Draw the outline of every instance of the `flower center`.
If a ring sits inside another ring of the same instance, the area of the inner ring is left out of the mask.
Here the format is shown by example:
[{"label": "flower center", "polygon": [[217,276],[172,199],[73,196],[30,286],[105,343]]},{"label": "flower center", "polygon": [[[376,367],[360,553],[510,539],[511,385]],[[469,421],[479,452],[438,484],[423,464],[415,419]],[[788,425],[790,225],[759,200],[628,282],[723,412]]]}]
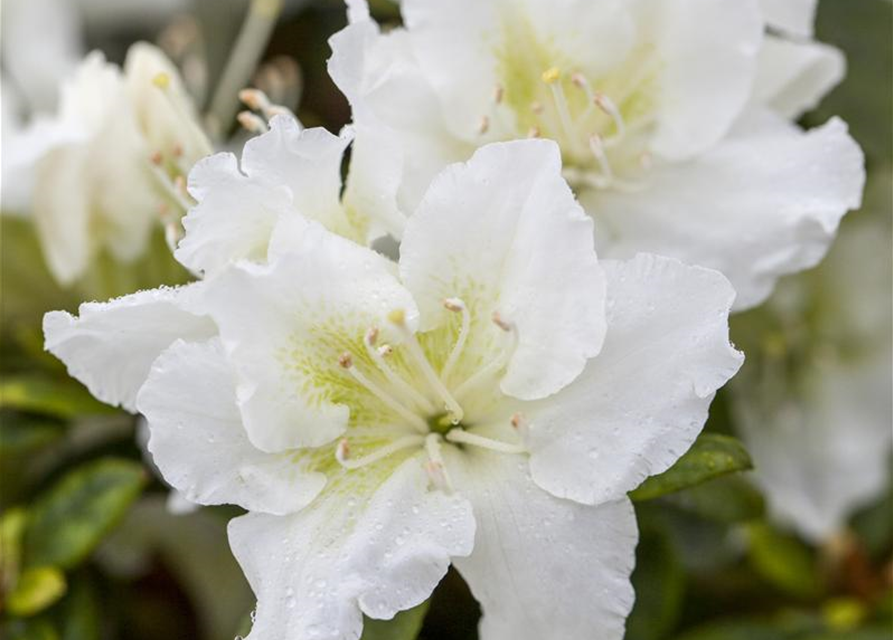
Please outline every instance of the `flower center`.
[{"label": "flower center", "polygon": [[[443,443],[450,443],[459,447],[472,446],[505,453],[522,453],[526,451],[522,438],[514,443],[493,439],[467,430],[471,425],[461,402],[493,383],[495,376],[506,367],[517,346],[517,327],[494,312],[491,319],[504,338],[500,352],[458,383],[454,379],[458,364],[465,350],[472,325],[471,312],[460,298],[448,298],[443,302],[445,309],[460,315],[460,329],[439,371],[434,366],[405,320],[405,312],[397,309],[388,315],[388,320],[403,338],[399,345],[381,344],[379,328],[372,327],[366,332],[363,342],[368,359],[374,366],[359,367],[353,353],[345,352],[338,357],[338,364],[354,381],[391,410],[413,432],[393,439],[360,457],[352,456],[349,438],[343,438],[336,446],[335,457],[345,469],[361,468],[409,448],[424,448],[428,458],[426,468],[433,483],[443,489],[451,486],[443,464],[441,448]],[[401,361],[398,367],[393,361],[399,356]],[[512,425],[518,427],[513,417]]]},{"label": "flower center", "polygon": [[576,188],[587,187],[598,189],[637,190],[643,186],[637,178],[650,166],[651,158],[647,150],[647,140],[655,118],[654,102],[659,61],[652,47],[642,46],[632,52],[623,63],[606,75],[591,79],[569,61],[567,55],[541,38],[532,24],[517,17],[506,21],[503,43],[497,53],[500,81],[494,88],[489,112],[481,116],[476,132],[479,136],[495,139],[510,139],[520,137],[547,137],[559,143],[562,151],[565,178]]}]

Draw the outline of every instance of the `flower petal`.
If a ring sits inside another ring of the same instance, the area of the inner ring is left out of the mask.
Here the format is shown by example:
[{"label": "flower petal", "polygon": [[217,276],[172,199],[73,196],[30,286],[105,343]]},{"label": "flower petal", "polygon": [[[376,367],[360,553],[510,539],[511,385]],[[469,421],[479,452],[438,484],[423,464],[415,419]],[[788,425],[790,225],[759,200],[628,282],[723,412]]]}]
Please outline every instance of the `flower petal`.
[{"label": "flower petal", "polygon": [[761,380],[755,385],[733,385],[737,424],[756,465],[754,478],[766,493],[773,516],[780,522],[793,527],[802,535],[819,545],[841,530],[855,509],[881,494],[887,484],[889,457],[893,438],[889,397],[892,384],[887,348],[871,360],[856,364],[824,363],[810,369],[782,402],[771,401],[779,395],[778,387],[770,388]]},{"label": "flower petal", "polygon": [[272,184],[287,186],[291,193],[291,203],[294,210],[309,219],[318,221],[331,231],[355,239],[362,240],[359,230],[352,227],[341,206],[341,164],[345,149],[351,142],[350,130],[339,137],[320,127],[303,129],[293,117],[278,114],[271,119],[269,132],[251,139],[245,145],[242,158],[242,168],[247,175],[261,177]]},{"label": "flower petal", "polygon": [[812,36],[817,3],[817,0],[760,0],[765,21],[769,27],[783,31],[795,36],[808,37]]},{"label": "flower petal", "polygon": [[198,162],[189,174],[189,191],[198,202],[182,220],[186,233],[175,251],[176,259],[192,271],[210,276],[220,272],[228,263],[241,259],[265,261],[272,228],[280,216],[290,213],[290,195],[285,187],[273,185],[265,180],[245,175],[240,171],[236,157],[230,153],[217,153]]},{"label": "flower petal", "polygon": [[344,198],[345,205],[353,217],[364,219],[369,240],[388,232],[396,238],[401,238],[406,217],[414,210],[434,175],[449,163],[467,158],[472,150],[447,136],[440,103],[415,60],[407,33],[400,29],[382,35],[376,23],[369,20],[350,25],[329,39],[333,54],[329,62],[329,73],[352,105],[355,136]]},{"label": "flower petal", "polygon": [[835,118],[823,126],[804,132],[771,113],[758,113],[744,119],[723,143],[693,162],[656,166],[647,177],[647,188],[637,193],[588,193],[580,197],[586,207],[600,222],[602,257],[628,258],[643,250],[720,270],[737,290],[736,311],[762,303],[780,276],[812,267],[824,256],[843,214],[859,206],[865,176],[862,152],[847,132],[846,124]]},{"label": "flower petal", "polygon": [[656,155],[673,160],[691,157],[706,150],[726,134],[745,105],[748,98],[761,42],[763,27],[759,10],[754,0],[661,0],[641,4],[647,15],[641,22],[653,25],[656,30],[653,36],[664,66],[661,76],[662,89],[658,105],[657,128],[651,146]]},{"label": "flower petal", "polygon": [[484,610],[479,632],[481,640],[539,640],[550,637],[565,640],[621,640],[626,618],[632,607],[634,596],[629,579],[634,563],[634,552],[637,541],[637,527],[631,503],[626,498],[594,507],[555,498],[533,484],[522,458],[484,452],[461,455],[461,463],[450,466],[457,486],[472,501],[477,527],[474,550],[468,558],[457,558],[454,563]]},{"label": "flower petal", "polygon": [[350,376],[339,365],[339,358],[346,350],[358,358],[366,354],[362,339],[371,326],[386,328],[385,316],[393,310],[403,309],[413,331],[418,315],[414,301],[393,275],[394,264],[372,251],[325,230],[320,225],[296,216],[283,220],[288,226],[287,240],[274,237],[270,244],[274,259],[268,266],[241,262],[209,282],[204,302],[220,329],[221,336],[238,377],[237,393],[245,427],[254,446],[269,452],[325,444],[341,434],[348,424],[348,405],[355,408],[367,406],[375,399],[359,393]]},{"label": "flower petal", "polygon": [[574,383],[554,397],[523,410],[530,425],[531,473],[536,483],[554,495],[592,505],[619,499],[650,475],[665,471],[689,448],[704,425],[713,395],[738,369],[744,357],[728,343],[728,314],[735,294],[726,279],[713,270],[685,266],[674,260],[643,254],[628,262],[604,262],[608,281],[608,330],[604,348]]},{"label": "flower petal", "polygon": [[215,334],[215,327],[208,318],[190,311],[191,300],[200,285],[188,285],[176,288],[162,288],[138,292],[103,303],[91,302],[80,305],[78,318],[64,311],[49,312],[44,316],[43,327],[46,349],[65,363],[71,376],[84,383],[94,396],[106,403],[121,406],[131,412],[135,411],[135,399],[140,388],[145,382],[152,364],[161,353],[177,339],[204,340]]},{"label": "flower petal", "polygon": [[780,115],[794,120],[818,105],[819,101],[845,77],[845,60],[841,51],[828,45],[810,42],[792,42],[768,35],[761,50],[751,103],[768,106]]},{"label": "flower petal", "polygon": [[177,341],[157,358],[137,398],[137,407],[149,422],[150,436],[148,447],[165,480],[184,493],[186,500],[206,505],[236,504],[250,511],[282,515],[304,508],[322,489],[326,480],[322,474],[303,471],[298,453],[267,454],[256,449],[248,441],[236,403],[235,382],[219,339],[214,337],[211,341],[197,344]]},{"label": "flower petal", "polygon": [[487,349],[474,342],[492,337],[491,315],[495,312],[518,327],[519,343],[500,385],[505,393],[528,400],[549,395],[573,380],[584,367],[587,359],[597,354],[604,336],[604,280],[588,233],[591,228],[560,173],[561,161],[558,148],[552,141],[530,140],[488,145],[478,150],[468,163],[453,165],[438,176],[408,223],[401,248],[400,270],[403,282],[412,291],[419,306],[423,331],[440,325],[446,321],[443,299],[457,297],[466,302],[478,327],[469,332],[468,352]]},{"label": "flower petal", "polygon": [[360,637],[363,613],[373,618],[385,619],[424,601],[447,570],[451,557],[466,555],[471,551],[475,527],[470,505],[461,497],[427,489],[428,480],[418,456],[408,459],[387,479],[373,483],[358,470],[347,475],[341,483],[332,482],[319,499],[299,513],[285,518],[253,513],[231,521],[229,531],[231,545],[258,599],[254,626],[247,640],[286,638],[293,640],[346,640]]}]

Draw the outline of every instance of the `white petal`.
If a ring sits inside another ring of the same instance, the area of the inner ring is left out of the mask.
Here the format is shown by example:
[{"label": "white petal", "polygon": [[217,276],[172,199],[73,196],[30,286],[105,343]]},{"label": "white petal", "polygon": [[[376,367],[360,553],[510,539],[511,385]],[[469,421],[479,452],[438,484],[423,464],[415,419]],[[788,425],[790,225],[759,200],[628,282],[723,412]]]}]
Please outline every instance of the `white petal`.
[{"label": "white petal", "polygon": [[558,148],[552,141],[532,140],[487,145],[478,150],[468,163],[450,166],[435,179],[415,214],[409,219],[401,248],[400,270],[403,281],[418,301],[424,331],[445,321],[444,298],[461,297],[479,322],[488,323],[493,312],[517,326],[520,341],[501,383],[503,392],[525,399],[543,397],[565,386],[581,372],[587,359],[598,353],[604,334],[604,281],[589,234],[590,225],[560,173],[561,161]]},{"label": "white petal", "polygon": [[84,383],[93,395],[104,402],[134,411],[136,395],[145,381],[154,360],[172,343],[179,338],[187,340],[203,340],[216,333],[213,324],[208,318],[187,311],[189,298],[195,294],[196,284],[178,288],[164,288],[139,292],[103,303],[92,302],[81,304],[78,318],[62,310],[45,314],[43,325],[45,348],[65,363],[71,376]]},{"label": "white petal", "polygon": [[289,453],[269,454],[259,451],[248,441],[236,403],[235,382],[219,340],[215,338],[208,342],[196,344],[177,341],[157,358],[137,398],[137,408],[149,421],[150,435],[148,448],[166,481],[182,492],[187,500],[205,505],[236,504],[250,511],[283,515],[305,507],[325,485],[325,477],[317,473],[307,473],[301,468],[300,457]]},{"label": "white petal", "polygon": [[659,0],[643,4],[649,14],[648,18],[656,30],[654,35],[664,68],[661,75],[661,91],[657,105],[658,111],[657,127],[651,150],[663,157],[673,159],[691,157],[710,147],[726,133],[740,113],[748,99],[762,36],[761,16],[754,0]]},{"label": "white petal", "polygon": [[457,486],[472,501],[477,528],[473,553],[467,558],[455,559],[455,564],[483,609],[480,640],[540,640],[551,638],[566,640],[621,640],[634,597],[629,578],[633,568],[637,531],[632,505],[626,498],[597,506],[582,505],[553,497],[533,484],[522,458],[485,452],[462,455],[460,465],[452,465]]},{"label": "white petal", "polygon": [[307,509],[287,518],[252,513],[232,521],[229,528],[231,545],[258,599],[254,626],[248,640],[287,638],[294,640],[353,640],[361,636],[362,614],[383,620],[424,601],[446,572],[451,557],[466,555],[471,551],[475,527],[469,503],[458,496],[427,490],[428,480],[418,457],[408,459],[382,484],[345,479],[346,485],[329,489]]},{"label": "white petal", "polygon": [[176,258],[185,266],[197,273],[212,275],[220,271],[229,263],[240,259],[265,260],[272,228],[280,216],[290,213],[290,195],[284,186],[275,186],[264,179],[245,175],[240,171],[236,157],[230,153],[219,153],[198,162],[189,174],[189,191],[198,202],[182,220],[187,234],[180,242],[175,253]]},{"label": "white petal", "polygon": [[792,42],[775,37],[767,36],[760,54],[752,102],[759,105],[767,105],[785,118],[795,119],[817,106],[820,100],[845,77],[845,60],[841,51],[828,45],[810,42]]},{"label": "white petal", "polygon": [[729,138],[713,150],[694,161],[654,167],[647,177],[647,188],[638,193],[589,193],[582,197],[585,207],[598,219],[597,228],[603,236],[599,247],[603,256],[627,258],[639,251],[648,251],[720,270],[737,289],[736,311],[762,303],[780,276],[812,267],[823,257],[845,212],[859,207],[865,177],[862,152],[847,132],[846,124],[835,118],[823,126],[804,132],[769,113],[743,120]]},{"label": "white petal", "polygon": [[817,3],[817,0],[760,0],[762,10],[767,24],[771,27],[796,36],[808,37],[812,35]]},{"label": "white petal", "polygon": [[364,356],[363,336],[372,325],[387,329],[386,316],[391,310],[404,309],[410,326],[414,328],[418,312],[410,295],[393,276],[393,264],[372,251],[325,230],[318,224],[295,217],[287,219],[289,239],[272,240],[271,249],[274,259],[267,267],[242,262],[209,282],[205,302],[219,329],[238,376],[238,398],[246,429],[254,445],[269,452],[328,443],[344,431],[349,417],[347,399],[355,409],[369,403],[369,398],[342,397],[353,390],[346,382],[351,377],[338,366],[339,356],[350,349],[355,357]]},{"label": "white petal", "polygon": [[773,517],[818,544],[842,530],[853,511],[881,494],[887,484],[889,457],[893,440],[889,397],[892,383],[888,356],[880,355],[870,360],[851,364],[832,363],[811,369],[795,389],[788,387],[789,398],[773,405],[772,400],[780,391],[766,386],[734,385],[737,422],[755,464],[754,478],[766,493]]},{"label": "white petal", "polygon": [[331,231],[350,237],[358,236],[356,231],[352,229],[342,209],[340,201],[342,156],[351,139],[349,131],[339,137],[322,128],[303,129],[293,117],[278,114],[270,121],[270,132],[250,139],[245,145],[242,158],[242,169],[249,176],[257,176],[270,183],[289,187],[293,209],[303,216],[321,223]]},{"label": "white petal", "polygon": [[397,238],[402,235],[405,218],[414,210],[433,176],[448,163],[467,158],[472,151],[469,147],[449,138],[438,99],[414,58],[407,32],[398,29],[382,35],[374,22],[364,21],[347,27],[329,39],[333,54],[329,62],[329,74],[351,103],[356,134],[343,202],[353,216],[365,219],[370,239],[387,232]]},{"label": "white petal", "polygon": [[51,150],[37,165],[33,193],[33,215],[44,258],[54,278],[63,285],[68,285],[83,275],[97,247],[97,242],[90,232],[90,213],[89,186],[87,182],[87,145],[73,144]]},{"label": "white petal", "polygon": [[648,476],[666,470],[689,448],[704,425],[713,395],[738,369],[743,358],[728,342],[728,314],[735,294],[726,279],[713,270],[685,266],[673,260],[643,254],[628,262],[604,262],[608,283],[608,331],[602,352],[588,364],[580,378],[562,392],[523,411],[530,422],[531,473],[537,484],[557,496],[591,504],[621,498]]}]

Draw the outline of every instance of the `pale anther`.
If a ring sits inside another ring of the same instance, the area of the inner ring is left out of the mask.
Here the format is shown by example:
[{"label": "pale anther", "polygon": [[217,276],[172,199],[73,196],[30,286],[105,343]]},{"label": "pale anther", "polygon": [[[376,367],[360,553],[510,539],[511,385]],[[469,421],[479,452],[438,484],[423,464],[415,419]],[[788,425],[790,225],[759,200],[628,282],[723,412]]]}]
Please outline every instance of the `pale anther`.
[{"label": "pale anther", "polygon": [[486,134],[489,129],[490,125],[490,120],[488,116],[484,115],[481,119],[478,125],[477,132],[480,135]]},{"label": "pale anther", "polygon": [[252,133],[265,133],[268,129],[266,122],[260,117],[249,111],[243,111],[238,114],[237,119],[239,123],[243,128]]},{"label": "pale anther", "polygon": [[496,105],[500,104],[504,97],[504,87],[500,84],[496,84],[494,88],[493,96],[493,100]]}]

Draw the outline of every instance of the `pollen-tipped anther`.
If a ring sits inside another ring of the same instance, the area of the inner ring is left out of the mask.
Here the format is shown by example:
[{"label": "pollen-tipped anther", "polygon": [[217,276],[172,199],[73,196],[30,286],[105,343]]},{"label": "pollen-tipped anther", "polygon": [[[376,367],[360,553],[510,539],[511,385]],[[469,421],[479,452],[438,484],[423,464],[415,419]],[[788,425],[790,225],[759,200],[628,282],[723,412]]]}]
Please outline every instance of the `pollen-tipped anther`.
[{"label": "pollen-tipped anther", "polygon": [[338,361],[339,366],[345,369],[350,369],[353,365],[353,359],[352,355],[348,352],[344,352],[339,356]]},{"label": "pollen-tipped anther", "polygon": [[266,132],[268,128],[266,122],[260,117],[249,111],[243,111],[238,114],[237,119],[239,123],[243,128],[252,133],[262,133]]},{"label": "pollen-tipped anther", "polygon": [[541,77],[543,81],[548,84],[552,84],[556,82],[560,79],[561,75],[560,70],[556,67],[551,67],[542,73]]}]

